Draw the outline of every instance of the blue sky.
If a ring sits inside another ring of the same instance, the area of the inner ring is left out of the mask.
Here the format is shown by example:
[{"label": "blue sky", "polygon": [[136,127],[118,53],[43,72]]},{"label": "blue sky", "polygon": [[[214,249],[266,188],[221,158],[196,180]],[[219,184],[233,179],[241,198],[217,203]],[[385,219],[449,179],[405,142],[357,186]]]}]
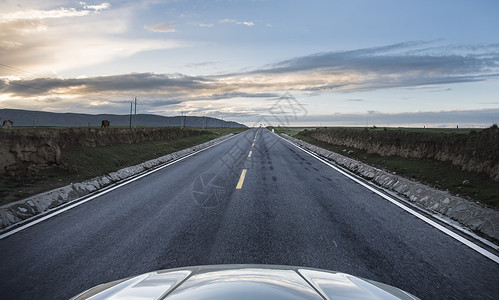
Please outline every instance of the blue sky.
[{"label": "blue sky", "polygon": [[20,1],[2,0],[0,4],[0,107],[65,112],[126,114],[132,97],[139,97],[138,112],[171,116],[181,114],[221,117],[251,125],[259,123],[287,125],[428,126],[488,126],[499,121],[499,1],[354,1],[70,1]]}]

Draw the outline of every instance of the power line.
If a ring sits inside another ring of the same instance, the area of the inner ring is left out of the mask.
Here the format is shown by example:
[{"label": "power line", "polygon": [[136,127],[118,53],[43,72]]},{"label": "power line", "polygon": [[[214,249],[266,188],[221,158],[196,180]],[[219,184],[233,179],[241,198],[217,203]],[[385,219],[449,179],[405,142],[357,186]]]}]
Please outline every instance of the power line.
[{"label": "power line", "polygon": [[[50,92],[51,90],[49,89],[37,87],[30,85],[18,83],[16,82],[21,80],[8,80],[8,84],[11,85],[21,86],[22,87],[34,89],[46,92]],[[7,65],[0,63],[0,67],[18,72],[24,73],[39,77],[43,77],[43,76],[29,72],[28,71],[17,68]]]},{"label": "power line", "polygon": [[15,71],[28,74],[39,77],[44,77],[38,74],[35,74],[28,71],[17,68],[0,63],[0,67],[1,67]]}]

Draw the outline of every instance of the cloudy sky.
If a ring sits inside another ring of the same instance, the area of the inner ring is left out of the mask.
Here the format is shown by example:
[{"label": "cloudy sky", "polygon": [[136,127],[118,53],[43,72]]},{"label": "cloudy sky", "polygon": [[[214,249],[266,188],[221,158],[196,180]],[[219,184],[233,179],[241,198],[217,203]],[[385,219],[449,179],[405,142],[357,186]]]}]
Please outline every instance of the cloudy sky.
[{"label": "cloudy sky", "polygon": [[130,1],[0,0],[0,107],[58,112],[104,113],[127,114],[132,97],[138,97],[138,112],[172,116],[182,114],[218,117],[251,125],[261,123],[277,125],[430,126],[489,126],[499,120],[499,1],[427,0],[354,0],[294,1],[290,0],[216,1]]}]

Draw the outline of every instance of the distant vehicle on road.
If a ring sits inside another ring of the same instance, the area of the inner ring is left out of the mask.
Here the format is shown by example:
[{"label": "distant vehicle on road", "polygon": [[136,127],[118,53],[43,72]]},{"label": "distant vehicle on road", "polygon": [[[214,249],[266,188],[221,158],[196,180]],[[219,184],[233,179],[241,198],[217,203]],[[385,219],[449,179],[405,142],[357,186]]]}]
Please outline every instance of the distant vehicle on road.
[{"label": "distant vehicle on road", "polygon": [[179,300],[204,299],[315,299],[402,299],[414,300],[419,298],[392,286],[342,273],[316,269],[297,267],[265,265],[212,265],[171,269],[153,272],[97,286],[74,297],[73,300],[90,299],[175,299]]}]

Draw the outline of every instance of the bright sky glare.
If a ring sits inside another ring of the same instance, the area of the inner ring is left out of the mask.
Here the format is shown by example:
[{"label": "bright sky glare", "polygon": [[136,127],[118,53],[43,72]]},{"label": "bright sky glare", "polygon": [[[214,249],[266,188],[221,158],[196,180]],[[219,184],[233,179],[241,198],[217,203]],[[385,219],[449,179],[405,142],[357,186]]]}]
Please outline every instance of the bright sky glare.
[{"label": "bright sky glare", "polygon": [[233,120],[250,126],[260,123],[285,126],[321,125],[382,126],[439,126],[484,127],[499,122],[499,1],[430,0],[404,1],[399,0],[249,1],[155,1],[80,1],[48,0],[44,1],[0,0],[0,107],[58,112],[103,113],[127,114],[132,97],[139,97],[138,112],[173,116],[185,112],[189,115],[203,115]]}]

